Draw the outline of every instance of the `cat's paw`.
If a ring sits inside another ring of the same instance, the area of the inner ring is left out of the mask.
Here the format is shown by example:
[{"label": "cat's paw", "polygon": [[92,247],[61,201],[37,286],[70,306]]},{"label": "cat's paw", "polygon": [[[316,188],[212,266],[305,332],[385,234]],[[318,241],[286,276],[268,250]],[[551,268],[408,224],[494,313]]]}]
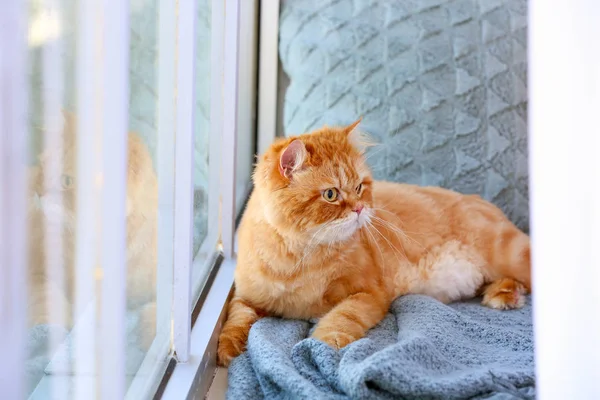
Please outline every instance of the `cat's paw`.
[{"label": "cat's paw", "polygon": [[527,291],[524,285],[510,278],[505,278],[496,281],[487,286],[484,290],[482,304],[488,307],[496,309],[505,310],[521,308],[525,305],[525,295]]},{"label": "cat's paw", "polygon": [[336,331],[322,331],[316,330],[312,335],[312,337],[323,342],[333,348],[338,350],[357,340],[358,339],[351,335],[344,332]]},{"label": "cat's paw", "polygon": [[138,324],[138,328],[139,346],[142,351],[147,352],[149,349],[156,336],[156,304],[154,301],[153,303],[149,303],[142,307]]},{"label": "cat's paw", "polygon": [[[61,326],[70,331],[73,326],[73,309],[61,290],[50,286],[49,288],[45,287],[41,289],[42,293],[38,292],[29,297],[30,302],[28,306],[31,311],[28,315],[28,326],[31,327],[38,325],[45,325],[45,324]],[[50,306],[54,312],[53,314],[49,308]]]},{"label": "cat's paw", "polygon": [[246,342],[238,337],[240,336],[229,334],[225,332],[220,335],[218,344],[217,355],[217,365],[221,367],[228,367],[232,360],[239,355],[244,352],[246,346]]}]

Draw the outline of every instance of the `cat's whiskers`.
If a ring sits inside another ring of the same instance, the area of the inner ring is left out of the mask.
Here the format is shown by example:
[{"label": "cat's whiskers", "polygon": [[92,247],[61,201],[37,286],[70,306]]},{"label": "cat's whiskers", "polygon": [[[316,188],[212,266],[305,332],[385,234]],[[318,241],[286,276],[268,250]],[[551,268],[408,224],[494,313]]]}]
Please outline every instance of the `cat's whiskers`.
[{"label": "cat's whiskers", "polygon": [[[382,257],[383,257],[383,252],[380,247],[374,233],[370,231],[372,229],[376,231],[378,230],[373,226],[373,224],[369,222],[366,227],[367,231],[371,236],[372,237],[374,242],[377,245]],[[394,255],[397,259],[400,263],[401,261],[396,252],[393,251]],[[379,235],[381,235],[380,231],[379,233],[378,231]]]},{"label": "cat's whiskers", "polygon": [[[351,238],[355,233],[359,226],[358,221],[349,219],[341,220],[339,224],[332,228],[332,236],[335,238],[332,240],[330,240],[330,244],[343,242]],[[346,230],[351,228],[353,233],[348,234]]]},{"label": "cat's whiskers", "polygon": [[[403,223],[400,217],[396,214],[390,211],[383,208],[377,207],[372,207],[372,210],[375,210],[385,212],[389,214],[395,218],[398,222],[398,223],[403,224]],[[409,233],[417,235],[425,236],[429,234],[431,232],[424,231],[420,232],[416,232],[408,231],[402,228],[398,227],[400,229],[405,233]],[[387,222],[389,223],[390,222],[386,221]]]},{"label": "cat's whiskers", "polygon": [[[398,240],[403,252],[406,256],[406,248],[404,245],[403,237],[407,237],[406,235],[402,234],[402,237],[399,236],[399,232],[402,233],[399,228],[394,227],[393,224],[389,223],[386,221],[376,216],[373,216],[374,220],[383,226],[382,227],[382,228],[386,228],[389,232],[391,230],[395,235]],[[398,229],[398,231],[394,230]]]},{"label": "cat's whiskers", "polygon": [[379,252],[381,258],[380,259],[382,262],[384,259],[383,253],[381,249],[381,248],[377,242],[376,238],[375,237],[370,231],[369,228],[370,222],[369,220],[365,226],[365,231],[371,238],[373,242],[377,248]]},{"label": "cat's whiskers", "polygon": [[389,245],[393,250],[394,248],[394,253],[400,264],[402,262],[398,256],[398,254],[400,254],[404,257],[406,261],[409,261],[407,256],[405,255],[407,254],[402,254],[391,242],[388,238],[387,238],[375,227],[373,223],[369,222],[369,226],[373,228]]},{"label": "cat's whiskers", "polygon": [[363,155],[363,159],[365,162],[367,161],[372,157],[380,153],[384,150],[385,150],[385,146],[381,144],[377,145],[371,147],[375,150],[370,150],[364,157]]},{"label": "cat's whiskers", "polygon": [[410,237],[406,232],[387,221],[375,216],[373,216],[374,219],[388,229],[395,233],[402,244],[402,239],[399,235],[415,244],[428,254],[430,253],[423,245],[416,240]]},{"label": "cat's whiskers", "polygon": [[[334,229],[341,223],[337,220],[332,221],[328,222],[319,227],[311,237],[303,251],[302,257],[300,259],[295,265],[292,271],[293,274],[303,263],[307,256],[312,255],[319,246],[324,244],[320,240],[316,240],[318,235],[324,231],[327,234],[329,230]],[[333,242],[329,241],[328,246]]]},{"label": "cat's whiskers", "polygon": [[302,256],[295,265],[291,273],[295,273],[298,268],[303,262],[307,255],[311,252],[312,248],[311,246],[317,235],[326,228],[329,224],[330,223],[325,223],[315,231],[315,232],[312,236],[303,250]]},{"label": "cat's whiskers", "polygon": [[356,231],[356,230],[348,237],[340,238],[341,235],[348,226],[355,222],[347,219],[338,219],[326,223],[319,227],[311,237],[304,249],[302,256],[295,265],[292,271],[292,273],[296,272],[302,265],[307,258],[312,257],[318,248],[326,245],[324,257],[329,257],[332,251],[337,252],[338,249],[331,247],[338,246],[353,235]]},{"label": "cat's whiskers", "polygon": [[[326,253],[326,254],[328,257],[331,253],[331,249],[332,245],[339,243],[337,242],[339,241],[331,240],[330,240],[327,246]],[[331,229],[334,230],[338,230],[342,227],[338,226],[334,228]],[[334,235],[337,236],[337,233]]]},{"label": "cat's whiskers", "polygon": [[327,255],[331,254],[330,253],[331,247],[334,242],[333,240],[330,240],[327,247],[326,252]]}]

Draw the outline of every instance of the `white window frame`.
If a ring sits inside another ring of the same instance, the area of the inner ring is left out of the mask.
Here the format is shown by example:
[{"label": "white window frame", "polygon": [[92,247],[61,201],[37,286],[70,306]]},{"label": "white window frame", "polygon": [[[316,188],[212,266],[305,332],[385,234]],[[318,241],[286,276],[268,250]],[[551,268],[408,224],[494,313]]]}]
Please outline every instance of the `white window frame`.
[{"label": "white window frame", "polygon": [[223,106],[223,110],[227,109],[228,117],[222,119],[222,155],[221,164],[222,168],[221,191],[221,236],[222,250],[226,258],[234,258],[234,240],[236,213],[236,165],[237,147],[239,75],[240,9],[240,0],[229,0],[225,2],[224,41],[225,48],[224,57]]},{"label": "white window frame", "polygon": [[173,277],[173,350],[177,359],[181,362],[187,362],[189,358],[192,302],[191,296],[192,290],[191,274],[193,237],[193,211],[194,181],[193,177],[195,148],[194,143],[195,76],[196,50],[196,25],[197,17],[195,0],[181,0],[175,3],[178,8],[176,68],[177,72],[176,95],[176,109],[177,113],[175,139],[175,197]]},{"label": "white window frame", "polygon": [[[235,231],[240,199],[249,193],[236,193],[236,182],[236,147],[238,140],[239,115],[237,105],[241,98],[249,103],[255,95],[249,82],[240,80],[240,37],[252,38],[256,22],[256,0],[246,2],[211,0],[211,100],[209,184],[208,215],[208,233],[192,263],[185,251],[191,248],[192,229],[188,217],[175,218],[175,233],[179,229],[182,238],[189,238],[190,245],[175,247],[174,279],[183,272],[186,279],[190,270],[203,270],[208,274],[197,282],[204,286],[195,308],[198,313],[191,333],[187,325],[192,315],[188,312],[181,312],[179,318],[186,322],[174,326],[176,360],[180,361],[175,365],[167,381],[161,383],[158,389],[161,397],[166,399],[186,397],[192,393],[200,397],[207,392],[215,369],[217,339],[225,313],[225,306],[233,284],[233,273],[236,264],[235,253]],[[191,202],[193,193],[187,195],[188,183],[193,184],[193,180],[185,167],[190,161],[179,163],[180,152],[175,148],[175,181],[181,178],[177,168],[186,175],[181,186],[187,193],[176,191],[175,197],[186,196]],[[182,46],[180,37],[178,62],[189,65],[195,63],[188,46]],[[248,63],[256,53],[257,47],[255,42],[243,62]],[[195,18],[188,20],[183,29],[194,31]],[[192,305],[186,300],[178,305],[174,302],[174,308],[184,308]],[[185,122],[192,120],[191,110],[184,116],[177,115]],[[183,152],[194,146],[189,142],[178,149]],[[254,128],[246,128],[241,134],[254,134]],[[181,101],[181,88],[177,87],[177,104]],[[222,255],[215,258],[210,255],[218,248]],[[170,26],[163,30],[167,35],[174,35]],[[205,268],[206,263],[215,263],[210,269]],[[186,351],[185,357],[181,357],[181,347]],[[185,135],[193,136],[193,131],[186,131]],[[167,193],[170,186],[167,182],[164,189]],[[227,118],[223,117],[227,103]],[[179,15],[183,12],[179,2]],[[188,14],[195,15],[191,10],[187,9]],[[188,75],[196,69],[190,68]],[[186,80],[181,79],[178,87]],[[181,33],[181,19],[178,24]],[[182,57],[182,51],[189,54]],[[188,203],[183,205],[188,211]],[[185,283],[182,288],[191,286]],[[181,131],[178,120],[177,129]],[[164,19],[171,18],[169,13]],[[181,342],[177,346],[178,336]]]},{"label": "white window frame", "polygon": [[277,102],[278,98],[279,54],[278,50],[279,38],[279,22],[280,0],[261,0],[260,9],[260,38],[259,71],[258,132],[258,154],[263,154],[272,143],[277,135],[277,115],[278,107]]},{"label": "white window frame", "polygon": [[[236,192],[236,145],[238,137],[238,102],[243,95],[243,101],[250,101],[254,93],[240,90],[240,86],[245,83],[239,80],[240,70],[239,46],[242,38],[250,37],[257,21],[253,21],[253,13],[247,11],[256,5],[254,1],[233,0],[225,2],[212,0],[211,51],[211,137],[211,155],[220,143],[221,176],[219,189],[220,197],[220,225],[221,248],[224,257],[218,261],[218,269],[210,286],[205,287],[205,296],[197,306],[199,312],[191,334],[191,348],[189,362],[177,364],[162,393],[162,399],[178,399],[191,397],[202,398],[207,393],[216,369],[216,350],[219,332],[224,321],[226,304],[232,287],[235,267],[236,234],[235,229],[237,219]],[[222,80],[215,77],[222,75],[219,71],[223,71]],[[213,145],[214,138],[220,141]],[[215,175],[211,175],[211,179],[218,179]],[[223,117],[226,108],[227,118]]]},{"label": "white window frame", "polygon": [[23,398],[25,391],[24,385],[26,330],[26,314],[23,310],[27,297],[27,283],[26,230],[25,217],[26,182],[27,120],[27,98],[23,89],[27,80],[25,35],[26,29],[26,7],[22,2],[8,1],[0,14],[0,26],[13,34],[0,36],[0,294],[0,352],[3,358],[0,364],[0,393],[7,398]]},{"label": "white window frame", "polygon": [[[96,347],[96,356],[100,361],[100,397],[108,399],[119,399],[124,397],[126,392],[125,371],[125,336],[113,332],[125,332],[126,306],[126,207],[125,203],[127,179],[128,114],[129,102],[129,3],[125,1],[117,2],[106,0],[102,2],[104,56],[102,60],[103,66],[100,79],[104,84],[104,88],[101,120],[102,132],[102,161],[100,173],[94,181],[101,180],[103,187],[102,194],[101,257],[100,264],[103,270],[101,282],[101,305],[99,346]],[[87,153],[80,151],[80,154],[93,154],[93,150]],[[93,130],[81,130],[78,132],[90,132]]]}]

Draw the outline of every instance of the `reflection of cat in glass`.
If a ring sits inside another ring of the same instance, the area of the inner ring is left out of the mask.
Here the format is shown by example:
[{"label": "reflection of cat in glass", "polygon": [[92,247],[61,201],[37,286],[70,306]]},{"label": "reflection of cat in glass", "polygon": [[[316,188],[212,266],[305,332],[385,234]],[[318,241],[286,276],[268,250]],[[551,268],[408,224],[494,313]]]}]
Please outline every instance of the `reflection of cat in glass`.
[{"label": "reflection of cat in glass", "polygon": [[[45,148],[38,157],[39,165],[31,168],[30,183],[29,230],[30,284],[29,305],[29,325],[56,323],[50,320],[48,306],[64,315],[62,322],[70,329],[74,319],[73,310],[76,277],[75,268],[77,228],[76,197],[77,190],[76,167],[77,160],[76,121],[73,115],[65,112],[64,136],[62,149]],[[153,338],[155,330],[155,315],[157,252],[157,200],[158,192],[157,181],[148,149],[138,135],[130,133],[128,139],[128,169],[126,207],[127,229],[126,257],[127,269],[127,306],[129,310],[141,309],[140,327],[143,347],[147,347]],[[49,244],[62,242],[62,264],[57,268],[61,273],[54,277],[47,267],[46,240]],[[58,166],[59,171],[53,172],[51,166]],[[54,231],[60,238],[53,237]]]}]

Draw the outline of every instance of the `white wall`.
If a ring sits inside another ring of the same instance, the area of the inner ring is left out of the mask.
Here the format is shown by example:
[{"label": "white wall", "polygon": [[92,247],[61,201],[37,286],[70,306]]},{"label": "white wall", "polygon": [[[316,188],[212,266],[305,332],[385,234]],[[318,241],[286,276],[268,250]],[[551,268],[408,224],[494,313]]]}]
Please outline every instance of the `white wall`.
[{"label": "white wall", "polygon": [[600,399],[600,133],[599,115],[600,111],[600,3],[596,0],[531,0],[530,5],[530,62],[529,66],[530,110],[530,186],[532,215],[534,316],[536,347],[537,388],[539,399]]}]

